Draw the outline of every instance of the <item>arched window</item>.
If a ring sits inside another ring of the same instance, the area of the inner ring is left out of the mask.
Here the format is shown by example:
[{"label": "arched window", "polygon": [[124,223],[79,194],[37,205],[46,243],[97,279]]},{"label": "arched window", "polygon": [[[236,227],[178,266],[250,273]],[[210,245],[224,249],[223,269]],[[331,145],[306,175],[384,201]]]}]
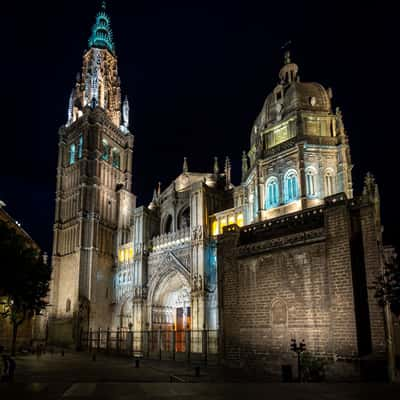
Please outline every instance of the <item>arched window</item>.
[{"label": "arched window", "polygon": [[81,159],[82,158],[83,150],[83,137],[84,136],[80,135],[78,143],[78,159]]},{"label": "arched window", "polygon": [[297,200],[298,196],[298,187],[297,172],[294,170],[290,170],[286,173],[285,178],[285,199],[286,203],[293,202],[291,201]]},{"label": "arched window", "polygon": [[278,181],[276,177],[272,177],[267,180],[266,185],[266,207],[267,209],[271,208],[276,207],[279,205],[279,192]]},{"label": "arched window", "polygon": [[110,147],[107,141],[108,140],[103,139],[102,144],[102,157],[101,155],[102,160],[108,161],[109,160],[110,152]]},{"label": "arched window", "polygon": [[66,311],[68,314],[71,310],[71,300],[69,299],[67,299],[66,304]]},{"label": "arched window", "polygon": [[178,219],[178,229],[189,228],[190,226],[190,210],[188,206],[180,211]]},{"label": "arched window", "polygon": [[69,159],[69,164],[71,165],[75,163],[76,151],[76,146],[75,144],[71,144],[70,146]]},{"label": "arched window", "polygon": [[315,197],[316,195],[316,172],[314,168],[311,167],[306,170],[306,185],[307,197]]},{"label": "arched window", "polygon": [[328,196],[332,195],[334,192],[334,181],[333,172],[331,169],[327,169],[325,172],[324,176],[325,188],[325,195]]},{"label": "arched window", "polygon": [[168,215],[164,223],[164,233],[168,233],[172,232],[172,216],[170,215]]},{"label": "arched window", "polygon": [[112,153],[112,166],[119,169],[120,167],[120,153],[117,148],[113,148]]}]

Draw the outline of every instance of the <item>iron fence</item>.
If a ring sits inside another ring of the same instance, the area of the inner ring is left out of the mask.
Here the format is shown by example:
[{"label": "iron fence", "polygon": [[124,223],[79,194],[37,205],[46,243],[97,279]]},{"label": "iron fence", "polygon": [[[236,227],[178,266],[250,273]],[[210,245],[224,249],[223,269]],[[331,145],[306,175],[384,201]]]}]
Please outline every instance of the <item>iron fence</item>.
[{"label": "iron fence", "polygon": [[206,361],[218,359],[218,346],[219,334],[218,330],[155,330],[135,331],[124,329],[118,329],[115,331],[98,329],[98,330],[81,331],[80,342],[81,348],[91,351],[101,351],[126,355],[128,356],[141,357],[153,359],[167,359],[188,360],[193,359]]}]

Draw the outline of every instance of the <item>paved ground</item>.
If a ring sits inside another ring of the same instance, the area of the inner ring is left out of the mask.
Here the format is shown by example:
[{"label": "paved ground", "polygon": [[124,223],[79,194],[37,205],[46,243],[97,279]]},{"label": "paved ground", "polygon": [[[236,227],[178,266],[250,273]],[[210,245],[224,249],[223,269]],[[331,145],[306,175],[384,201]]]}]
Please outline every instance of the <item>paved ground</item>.
[{"label": "paved ground", "polygon": [[[317,400],[341,399],[345,400],[362,399],[400,399],[400,385],[343,383],[338,384],[253,383],[221,382],[224,378],[215,367],[202,371],[199,379],[195,377],[192,369],[183,363],[142,361],[140,367],[136,369],[133,360],[100,356],[94,362],[87,353],[66,353],[64,357],[47,354],[38,359],[33,355],[17,357],[17,369],[14,384],[0,383],[0,400],[32,399],[49,400],[87,400],[92,399],[105,400],[176,399],[180,400],[193,399],[205,400],[240,399]],[[171,375],[175,381],[180,380],[187,381],[171,383]]]}]

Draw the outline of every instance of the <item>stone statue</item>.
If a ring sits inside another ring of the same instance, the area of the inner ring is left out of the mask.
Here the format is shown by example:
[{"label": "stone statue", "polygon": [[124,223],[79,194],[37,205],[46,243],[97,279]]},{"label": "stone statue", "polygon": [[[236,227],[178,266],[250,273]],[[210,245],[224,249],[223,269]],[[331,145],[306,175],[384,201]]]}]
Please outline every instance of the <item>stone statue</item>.
[{"label": "stone statue", "polygon": [[127,129],[129,125],[129,104],[128,99],[129,98],[125,97],[122,108],[123,126]]}]

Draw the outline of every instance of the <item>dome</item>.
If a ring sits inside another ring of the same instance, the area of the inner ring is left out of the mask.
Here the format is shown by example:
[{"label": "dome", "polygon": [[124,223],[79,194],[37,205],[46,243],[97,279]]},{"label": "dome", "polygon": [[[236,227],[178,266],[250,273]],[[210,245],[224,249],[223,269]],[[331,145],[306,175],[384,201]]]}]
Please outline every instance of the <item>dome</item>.
[{"label": "dome", "polygon": [[266,113],[263,119],[267,126],[276,122],[284,118],[288,114],[294,111],[307,111],[321,113],[329,113],[331,109],[331,103],[327,92],[323,86],[314,82],[292,82],[287,85],[278,85],[272,93],[268,95],[263,108],[262,113]]},{"label": "dome", "polygon": [[327,114],[331,112],[331,96],[330,89],[326,90],[321,84],[313,82],[300,82],[298,75],[298,66],[290,61],[290,56],[287,52],[285,55],[285,64],[281,69],[279,74],[280,82],[268,96],[265,101],[262,109],[254,124],[251,138],[252,146],[256,142],[260,132],[284,119],[290,114],[297,111],[302,111],[311,112],[317,114]]}]

